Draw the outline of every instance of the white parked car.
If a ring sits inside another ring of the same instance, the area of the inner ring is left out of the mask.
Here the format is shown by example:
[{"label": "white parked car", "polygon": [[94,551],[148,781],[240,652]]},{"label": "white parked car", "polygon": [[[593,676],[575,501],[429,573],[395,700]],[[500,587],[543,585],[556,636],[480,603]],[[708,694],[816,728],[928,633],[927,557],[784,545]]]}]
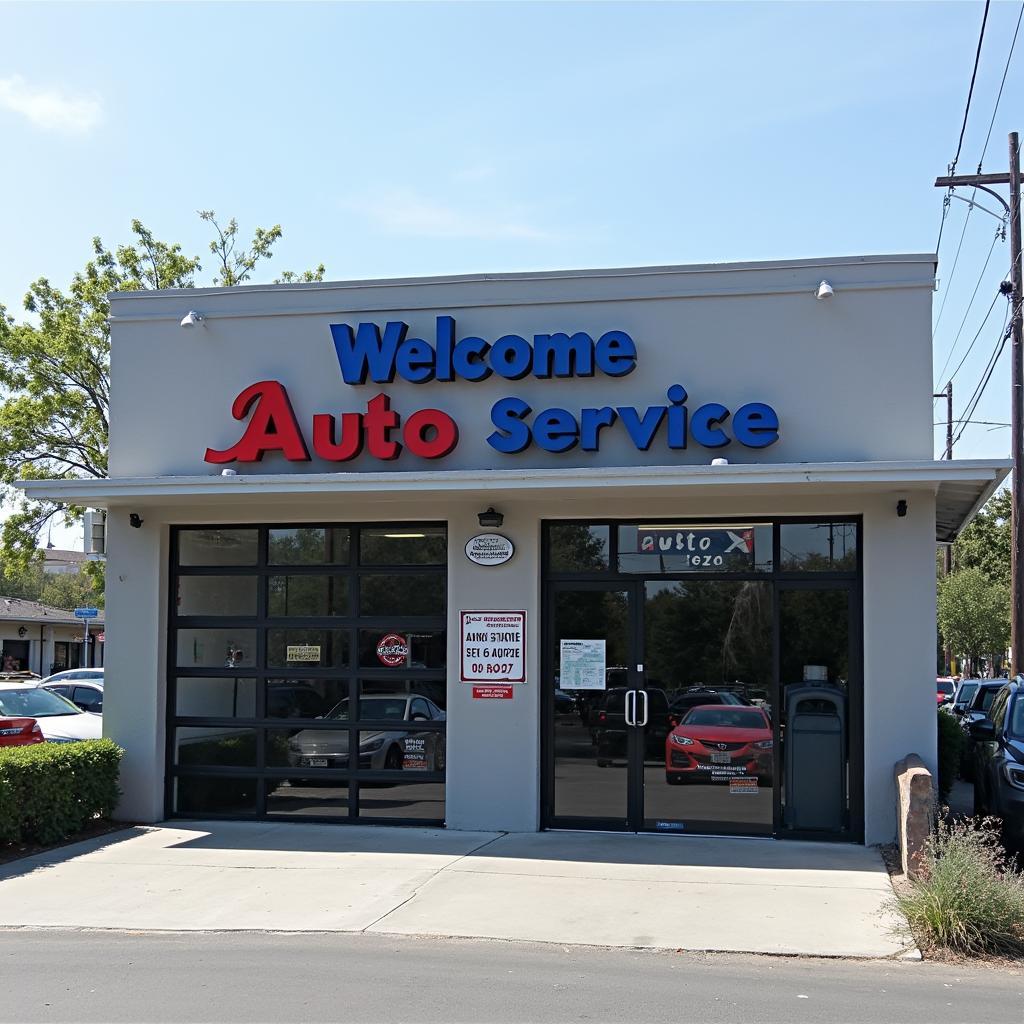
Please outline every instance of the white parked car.
[{"label": "white parked car", "polygon": [[93,668],[79,668],[64,670],[51,675],[42,680],[44,685],[63,684],[78,681],[88,681],[102,684],[104,680],[104,667],[95,667]]},{"label": "white parked car", "polygon": [[87,739],[97,739],[102,737],[102,716],[81,710],[69,701],[45,688],[37,682],[0,682],[0,715],[36,719],[46,741],[64,743]]},{"label": "white parked car", "polygon": [[102,681],[82,680],[71,682],[50,682],[45,680],[40,684],[52,692],[70,701],[82,710],[102,715],[104,687]]}]

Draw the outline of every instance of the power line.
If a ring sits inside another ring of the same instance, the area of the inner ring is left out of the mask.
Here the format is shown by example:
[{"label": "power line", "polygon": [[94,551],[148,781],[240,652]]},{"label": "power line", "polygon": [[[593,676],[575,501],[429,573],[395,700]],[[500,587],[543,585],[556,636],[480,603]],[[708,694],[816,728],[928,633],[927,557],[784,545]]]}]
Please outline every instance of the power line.
[{"label": "power line", "polygon": [[[970,420],[976,410],[984,391],[1005,346],[1006,341],[1011,333],[1010,326],[1012,315],[1009,308],[1004,326],[991,356],[968,403],[962,418],[965,422]],[[953,443],[959,440],[965,428],[965,424],[958,433]]]},{"label": "power line", "polygon": [[1011,319],[1009,308],[1007,317],[1002,331],[977,387],[969,400],[961,421],[962,425],[952,441],[954,445],[960,440],[983,395],[1011,333],[1009,326]]},{"label": "power line", "polygon": [[954,173],[961,152],[969,114],[980,58],[990,4],[990,0],[986,0],[976,53],[963,120],[956,152],[949,173],[951,177]]},{"label": "power line", "polygon": [[[950,380],[954,379],[956,375],[962,367],[967,359],[985,327],[997,303],[1001,293],[997,290],[992,302],[978,330],[956,368],[950,376]],[[942,375],[940,373],[940,380]]]},{"label": "power line", "polygon": [[[969,423],[975,425],[984,425],[998,427],[1009,427],[1013,425],[1007,422],[997,421],[967,420],[960,418],[952,420],[953,423]],[[933,422],[933,426],[947,426],[947,420]]]},{"label": "power line", "polygon": [[[975,85],[990,4],[990,0],[986,0],[965,109],[956,152],[947,172],[951,177],[955,172],[961,153]],[[933,337],[943,313],[949,293],[949,286],[955,272],[970,215],[973,210],[973,204],[968,209],[951,272],[947,279],[945,292],[938,316],[933,327]],[[949,195],[953,192],[951,187],[945,198],[936,249],[937,255],[941,244],[943,229],[949,206]],[[972,196],[972,204],[976,194],[976,188]]]},{"label": "power line", "polygon": [[981,173],[982,164],[988,146],[1001,99],[1021,23],[1024,13],[1024,4],[1023,2],[1018,17],[1014,33],[1004,69],[992,116],[978,165],[978,173]]},{"label": "power line", "polygon": [[974,208],[973,202],[977,190],[972,191],[972,202],[967,211],[962,232],[959,240],[952,267],[949,275],[946,280],[946,286],[939,312],[932,329],[933,333],[933,342],[935,333],[941,320],[950,292],[950,285],[956,270],[970,216]]},{"label": "power line", "polygon": [[[967,308],[960,326],[955,336],[944,364],[938,375],[938,380],[942,380],[944,372],[950,361],[958,343],[970,312],[989,264],[996,243],[1001,236],[1001,232],[997,230]],[[934,390],[938,389],[937,384]]]}]

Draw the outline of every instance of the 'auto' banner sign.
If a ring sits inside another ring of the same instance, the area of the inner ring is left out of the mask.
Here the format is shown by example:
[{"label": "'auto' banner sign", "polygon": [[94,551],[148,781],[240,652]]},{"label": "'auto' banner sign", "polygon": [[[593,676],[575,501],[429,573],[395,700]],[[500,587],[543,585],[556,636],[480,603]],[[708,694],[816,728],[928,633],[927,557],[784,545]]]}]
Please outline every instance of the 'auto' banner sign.
[{"label": "'auto' banner sign", "polygon": [[731,570],[736,571],[755,567],[755,531],[751,528],[738,527],[724,528],[664,528],[640,527],[637,531],[637,553],[672,557],[672,566],[681,569]]}]

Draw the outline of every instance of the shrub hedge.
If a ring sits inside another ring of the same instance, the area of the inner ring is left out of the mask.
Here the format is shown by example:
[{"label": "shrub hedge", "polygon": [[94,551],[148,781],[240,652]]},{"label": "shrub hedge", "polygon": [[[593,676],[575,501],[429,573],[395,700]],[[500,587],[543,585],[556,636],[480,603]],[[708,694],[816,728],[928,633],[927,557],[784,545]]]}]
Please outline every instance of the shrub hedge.
[{"label": "shrub hedge", "polygon": [[95,819],[108,817],[112,814],[119,795],[118,782],[120,760],[125,752],[110,740],[102,739],[60,744],[48,743],[0,749],[0,842],[53,843],[79,832]]},{"label": "shrub hedge", "polygon": [[957,719],[951,714],[943,710],[938,710],[938,777],[937,781],[940,801],[945,802],[948,798],[959,772],[965,739],[963,731]]}]

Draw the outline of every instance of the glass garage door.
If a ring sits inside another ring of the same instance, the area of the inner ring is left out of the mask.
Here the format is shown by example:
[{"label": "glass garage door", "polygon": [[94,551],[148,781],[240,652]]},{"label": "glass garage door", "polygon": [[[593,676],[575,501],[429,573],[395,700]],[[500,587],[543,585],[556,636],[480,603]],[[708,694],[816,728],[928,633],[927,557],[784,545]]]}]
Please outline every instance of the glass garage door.
[{"label": "glass garage door", "polygon": [[168,661],[168,814],[181,816],[443,824],[446,757],[446,530],[442,524],[329,525],[178,528],[172,536],[172,589]]}]

